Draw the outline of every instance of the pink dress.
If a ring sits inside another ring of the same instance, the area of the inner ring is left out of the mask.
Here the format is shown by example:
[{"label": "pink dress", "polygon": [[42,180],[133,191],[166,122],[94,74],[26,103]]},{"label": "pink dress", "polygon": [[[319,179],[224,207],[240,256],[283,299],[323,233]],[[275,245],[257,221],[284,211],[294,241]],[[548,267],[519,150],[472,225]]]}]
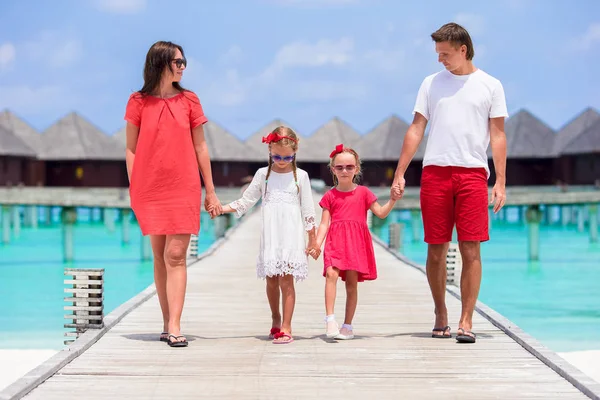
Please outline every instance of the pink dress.
[{"label": "pink dress", "polygon": [[192,137],[191,130],[207,121],[198,97],[192,91],[185,91],[173,97],[165,99],[150,96],[142,96],[137,92],[130,96],[126,110],[125,120],[140,128],[138,138],[130,185],[131,206],[139,223],[143,235],[198,234],[200,222],[201,187],[200,174]]},{"label": "pink dress", "polygon": [[358,271],[358,282],[377,279],[377,273],[371,234],[367,225],[367,212],[372,204],[377,200],[376,195],[367,188],[359,185],[352,192],[342,192],[334,188],[330,190],[324,195],[319,204],[323,208],[329,210],[331,219],[324,250],[324,277],[328,267],[337,267],[340,271],[340,277],[345,281],[346,277],[345,270]]}]

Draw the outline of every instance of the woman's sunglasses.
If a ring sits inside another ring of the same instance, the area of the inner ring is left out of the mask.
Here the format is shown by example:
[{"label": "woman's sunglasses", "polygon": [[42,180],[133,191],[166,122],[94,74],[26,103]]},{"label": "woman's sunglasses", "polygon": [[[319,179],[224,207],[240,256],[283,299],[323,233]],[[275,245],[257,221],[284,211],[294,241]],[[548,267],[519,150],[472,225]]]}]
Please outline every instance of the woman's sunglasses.
[{"label": "woman's sunglasses", "polygon": [[271,155],[271,159],[275,162],[279,162],[284,161],[284,162],[289,163],[293,161],[295,157],[295,154],[290,156],[281,156],[276,154],[272,154],[274,155]]},{"label": "woman's sunglasses", "polygon": [[184,58],[178,58],[171,60],[176,63],[177,68],[181,68],[183,66],[187,66],[187,60]]}]

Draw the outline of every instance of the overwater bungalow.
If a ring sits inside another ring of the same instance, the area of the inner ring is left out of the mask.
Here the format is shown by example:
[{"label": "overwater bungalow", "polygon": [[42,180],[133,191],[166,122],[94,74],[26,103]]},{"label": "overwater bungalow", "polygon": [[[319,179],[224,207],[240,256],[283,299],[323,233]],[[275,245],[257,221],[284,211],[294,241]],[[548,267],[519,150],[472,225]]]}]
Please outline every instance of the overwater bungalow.
[{"label": "overwater bungalow", "polygon": [[556,137],[554,150],[558,157],[555,163],[555,175],[558,180],[565,184],[571,185],[575,184],[584,185],[595,184],[600,178],[600,113],[591,108],[587,108],[564,126],[559,131]]},{"label": "overwater bungalow", "polygon": [[21,176],[18,184],[22,184],[26,186],[43,186],[45,182],[45,166],[44,162],[38,159],[37,156],[41,150],[42,143],[41,134],[26,122],[8,110],[5,110],[0,113],[0,126],[10,132],[26,145],[29,149],[33,150],[34,155],[22,160]]},{"label": "overwater bungalow", "polygon": [[[554,160],[557,155],[554,150],[555,133],[550,127],[526,110],[520,110],[507,119],[505,126],[507,141],[507,163],[506,170],[508,186],[539,185],[554,185]],[[495,182],[495,175],[491,146],[488,149],[488,159],[491,175],[489,181],[491,185]]]},{"label": "overwater bungalow", "polygon": [[[409,126],[406,122],[394,114],[380,123],[362,138],[356,146],[357,151],[362,158],[363,166],[363,184],[371,186],[388,186],[392,184],[394,175],[400,155],[405,135]],[[405,177],[407,186],[419,186],[421,177],[422,166],[422,162],[428,138],[427,134],[422,141],[416,153],[405,174]]]},{"label": "overwater bungalow", "polygon": [[125,162],[125,153],[124,146],[103,132],[78,114],[73,112],[65,116],[42,133],[42,149],[38,156],[46,165],[46,186],[95,187],[126,187],[128,183]]}]

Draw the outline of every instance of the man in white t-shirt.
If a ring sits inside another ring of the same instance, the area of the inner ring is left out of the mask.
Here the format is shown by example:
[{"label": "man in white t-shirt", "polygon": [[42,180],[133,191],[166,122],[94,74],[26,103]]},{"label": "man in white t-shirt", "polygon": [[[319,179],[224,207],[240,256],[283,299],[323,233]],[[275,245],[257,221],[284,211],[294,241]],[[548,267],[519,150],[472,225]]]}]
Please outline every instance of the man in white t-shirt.
[{"label": "man in white t-shirt", "polygon": [[472,62],[474,51],[469,33],[459,24],[448,23],[432,34],[439,62],[443,64],[445,69],[424,79],[419,90],[413,113],[414,119],[406,134],[392,186],[403,193],[405,185],[404,174],[423,137],[427,123],[431,124],[423,165],[420,198],[425,240],[428,245],[426,268],[435,308],[435,321],[432,338],[451,338],[445,301],[446,283],[446,257],[455,224],[463,265],[460,285],[462,309],[456,341],[474,343],[477,337],[472,331],[472,318],[480,287],[481,273],[480,242],[489,240],[488,193],[487,181],[490,176],[486,152],[491,143],[496,178],[491,201],[497,213],[505,203],[506,136],[504,130],[504,120],[508,115],[503,87],[500,81],[475,67]]}]

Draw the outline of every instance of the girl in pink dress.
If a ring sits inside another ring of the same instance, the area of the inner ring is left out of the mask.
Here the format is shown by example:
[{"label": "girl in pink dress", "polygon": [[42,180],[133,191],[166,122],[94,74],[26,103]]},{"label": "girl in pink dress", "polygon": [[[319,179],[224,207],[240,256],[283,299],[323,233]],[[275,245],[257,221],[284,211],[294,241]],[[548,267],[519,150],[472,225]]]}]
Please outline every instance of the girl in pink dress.
[{"label": "girl in pink dress", "polygon": [[[319,204],[323,210],[320,224],[317,235],[316,248],[308,251],[314,258],[318,257],[322,243],[326,239],[324,254],[324,270],[323,274],[326,278],[325,294],[326,312],[326,337],[343,340],[354,338],[352,324],[357,304],[357,284],[366,280],[373,280],[377,278],[377,273],[371,234],[367,225],[367,211],[371,210],[373,214],[382,219],[387,217],[400,195],[399,190],[391,191],[391,199],[383,206],[378,203],[375,195],[366,187],[357,184],[361,172],[359,155],[353,149],[345,148],[340,143],[330,155],[330,166],[335,186],[324,195]],[[340,330],[334,316],[334,309],[337,279],[341,277],[345,283],[347,298],[344,324]]]},{"label": "girl in pink dress", "polygon": [[159,338],[173,347],[185,347],[188,343],[179,326],[185,297],[187,276],[186,265],[186,251],[190,241],[190,234],[198,234],[200,221],[201,183],[200,174],[203,179],[206,191],[205,207],[212,209],[211,216],[217,215],[222,208],[215,193],[207,144],[204,137],[203,124],[208,122],[196,93],[181,88],[179,83],[187,64],[182,47],[173,43],[161,41],[152,45],[147,54],[144,72],[144,86],[130,96],[126,109],[126,164],[130,185],[129,190],[132,207],[143,235],[149,235],[154,256],[154,278],[163,318],[163,331]]}]

